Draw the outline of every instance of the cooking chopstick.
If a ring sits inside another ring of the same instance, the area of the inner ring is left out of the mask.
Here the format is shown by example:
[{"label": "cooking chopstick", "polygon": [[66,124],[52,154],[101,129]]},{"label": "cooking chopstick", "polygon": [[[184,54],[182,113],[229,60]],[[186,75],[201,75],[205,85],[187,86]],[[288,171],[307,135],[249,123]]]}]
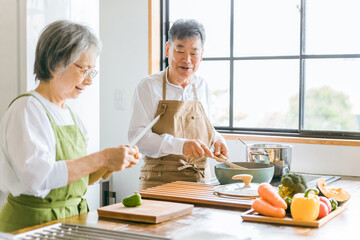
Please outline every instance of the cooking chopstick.
[{"label": "cooking chopstick", "polygon": [[[220,162],[222,162],[233,168],[240,169],[247,169],[247,168],[240,166],[231,162],[227,161],[227,159],[224,155],[220,154],[219,156],[221,157],[213,156],[215,157],[209,157],[212,158]],[[205,155],[208,157],[210,156]]]}]

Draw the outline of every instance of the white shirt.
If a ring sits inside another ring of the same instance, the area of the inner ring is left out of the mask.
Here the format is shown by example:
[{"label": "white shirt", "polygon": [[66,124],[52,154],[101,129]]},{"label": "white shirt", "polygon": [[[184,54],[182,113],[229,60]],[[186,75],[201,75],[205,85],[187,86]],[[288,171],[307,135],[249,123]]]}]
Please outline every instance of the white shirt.
[{"label": "white shirt", "polygon": [[[130,142],[155,118],[158,102],[163,99],[162,93],[163,83],[163,77],[165,70],[149,76],[141,80],[135,90],[133,101],[132,115],[129,127],[128,136]],[[163,134],[159,135],[149,130],[147,133],[137,144],[141,152],[147,156],[157,158],[171,154],[182,155],[184,142],[188,139],[180,138],[175,138],[169,134]],[[166,77],[166,100],[174,100],[185,101],[196,100],[192,84],[195,84],[198,99],[202,104],[210,121],[211,111],[211,95],[206,81],[197,75],[193,75],[191,82],[184,88],[178,85],[171,84]],[[222,137],[219,133],[215,131],[215,141]]]},{"label": "white shirt", "polygon": [[[10,193],[15,196],[22,194],[31,195],[44,198],[49,193],[51,189],[62,187],[67,185],[68,175],[67,166],[65,161],[56,161],[56,139],[49,119],[43,107],[38,100],[33,97],[22,97],[13,102],[12,104],[4,114],[0,124],[0,190],[6,193]],[[35,91],[29,91],[43,103],[50,114],[58,125],[74,125],[74,122],[68,109],[63,109],[47,100]],[[86,140],[87,138],[87,132],[84,126],[76,114],[74,113],[76,120]]]}]

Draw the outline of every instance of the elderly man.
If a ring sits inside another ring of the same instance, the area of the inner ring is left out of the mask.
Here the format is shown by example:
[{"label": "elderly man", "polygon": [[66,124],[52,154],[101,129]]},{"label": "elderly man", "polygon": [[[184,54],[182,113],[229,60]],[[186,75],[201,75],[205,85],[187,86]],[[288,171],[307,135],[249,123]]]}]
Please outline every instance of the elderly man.
[{"label": "elderly man", "polygon": [[[131,142],[156,116],[161,115],[160,119],[146,135],[139,141],[138,146],[141,152],[145,155],[144,164],[141,170],[140,181],[140,189],[144,189],[162,184],[179,180],[197,182],[210,177],[210,171],[206,156],[212,157],[222,154],[228,157],[228,150],[225,140],[213,127],[208,119],[211,105],[210,94],[206,81],[195,74],[202,60],[205,37],[204,26],[195,20],[176,20],[169,31],[169,39],[166,45],[166,55],[169,65],[165,70],[146,77],[139,83],[134,94],[133,109],[128,135]],[[210,147],[214,147],[211,153]]]}]

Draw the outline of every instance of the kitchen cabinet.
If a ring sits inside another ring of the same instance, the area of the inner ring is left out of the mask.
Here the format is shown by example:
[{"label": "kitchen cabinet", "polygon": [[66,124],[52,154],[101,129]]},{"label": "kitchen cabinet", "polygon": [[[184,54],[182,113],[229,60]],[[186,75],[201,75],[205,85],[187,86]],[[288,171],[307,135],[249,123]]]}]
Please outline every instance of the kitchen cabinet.
[{"label": "kitchen cabinet", "polygon": [[162,236],[167,236],[176,239],[225,239],[229,240],[234,239],[285,239],[289,240],[294,239],[354,239],[352,230],[356,230],[358,226],[358,215],[360,208],[358,203],[360,200],[360,178],[356,177],[343,177],[342,179],[329,185],[334,186],[343,187],[348,190],[351,194],[348,208],[326,224],[319,228],[298,227],[282,225],[250,222],[244,222],[240,215],[247,210],[235,210],[232,208],[224,208],[220,206],[214,206],[196,205],[191,214],[158,224],[149,224],[103,218],[99,218],[96,211],[92,211],[86,214],[51,222],[30,228],[17,231],[16,233],[24,232],[29,230],[56,223],[67,223],[78,224],[105,229],[151,234]]}]

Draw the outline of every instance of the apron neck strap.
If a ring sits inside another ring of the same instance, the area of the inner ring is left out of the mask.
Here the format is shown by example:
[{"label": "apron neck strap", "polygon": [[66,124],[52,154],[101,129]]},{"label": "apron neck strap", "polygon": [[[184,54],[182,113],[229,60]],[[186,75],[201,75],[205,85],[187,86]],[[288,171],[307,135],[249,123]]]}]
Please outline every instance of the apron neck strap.
[{"label": "apron neck strap", "polygon": [[[169,68],[168,66],[165,70],[163,77],[163,92],[162,90],[163,96],[163,100],[166,100],[166,81],[168,77],[168,74]],[[194,83],[192,83],[192,85],[195,97],[195,100],[199,100],[198,99],[196,88]]]},{"label": "apron neck strap", "polygon": [[192,83],[193,90],[194,92],[196,102],[198,99],[196,88],[194,83]]},{"label": "apron neck strap", "polygon": [[9,105],[9,107],[11,106],[14,101],[22,97],[34,97],[43,107],[51,123],[51,125],[55,124],[55,122],[51,115],[43,103],[34,95],[29,93],[24,93],[26,94],[22,94],[15,98]]},{"label": "apron neck strap", "polygon": [[163,76],[163,100],[166,100],[166,80],[168,75],[168,71],[169,67],[168,66],[165,70],[165,72]]}]

